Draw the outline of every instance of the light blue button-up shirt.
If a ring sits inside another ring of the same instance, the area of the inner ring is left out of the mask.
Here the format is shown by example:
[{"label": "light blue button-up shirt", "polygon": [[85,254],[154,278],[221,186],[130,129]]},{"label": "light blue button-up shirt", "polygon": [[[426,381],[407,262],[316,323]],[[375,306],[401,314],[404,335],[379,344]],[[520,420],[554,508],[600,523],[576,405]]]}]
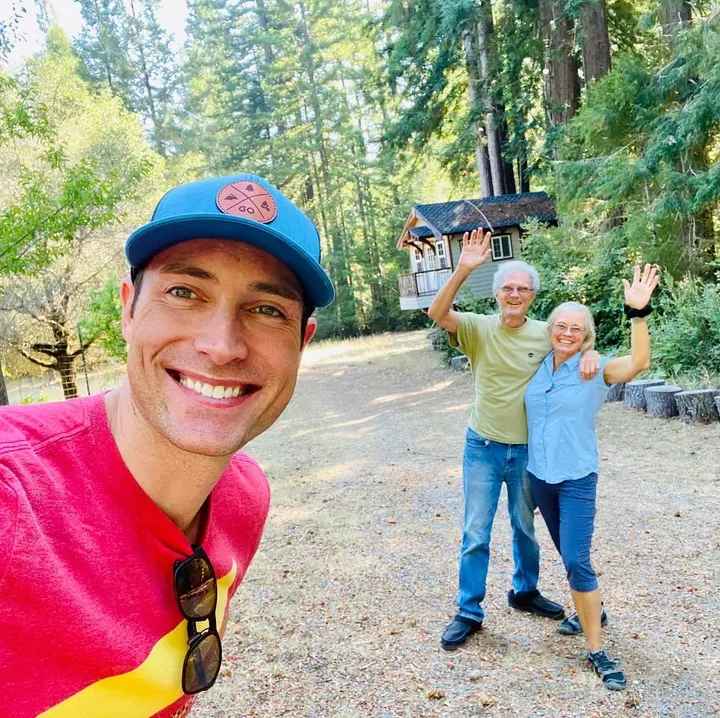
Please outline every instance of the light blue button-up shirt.
[{"label": "light blue button-up shirt", "polygon": [[528,471],[547,483],[553,483],[582,478],[598,470],[598,455],[595,431],[595,418],[606,397],[609,387],[604,381],[603,370],[609,358],[601,358],[600,369],[594,378],[586,381],[579,375],[580,352],[573,356],[553,371],[553,355],[551,351],[543,361],[528,386],[525,395],[529,435],[528,452]]}]

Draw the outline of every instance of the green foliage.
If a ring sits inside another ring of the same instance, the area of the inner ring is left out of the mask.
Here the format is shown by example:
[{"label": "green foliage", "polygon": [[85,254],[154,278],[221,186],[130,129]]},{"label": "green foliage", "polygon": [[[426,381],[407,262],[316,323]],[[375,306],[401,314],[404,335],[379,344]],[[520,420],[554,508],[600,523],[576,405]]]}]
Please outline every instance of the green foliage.
[{"label": "green foliage", "polygon": [[452,359],[457,356],[463,355],[457,347],[450,344],[450,335],[445,331],[439,328],[433,329],[432,341],[433,349],[442,353],[444,362],[449,365]]},{"label": "green foliage", "polygon": [[[30,61],[17,79],[0,87],[0,107],[5,108],[5,141],[0,144],[0,162],[6,177],[0,192],[0,310],[6,323],[2,340],[32,363],[60,372],[66,396],[74,393],[73,364],[84,348],[110,330],[110,319],[93,318],[94,326],[86,322],[83,347],[77,347],[77,326],[89,292],[117,268],[121,248],[116,228],[152,198],[156,185],[149,179],[160,174],[163,162],[147,146],[140,121],[107,92],[94,92],[78,74],[79,63],[64,35],[56,28],[50,29],[46,51]],[[108,336],[101,337],[114,348]]]},{"label": "green foliage", "polygon": [[179,100],[179,69],[174,54],[170,35],[157,21],[158,0],[134,0],[129,5],[121,0],[78,0],[84,22],[83,29],[75,43],[75,47],[82,61],[83,75],[97,88],[103,88],[122,101],[126,109],[140,114],[148,127],[156,150],[163,155],[178,149],[178,134],[177,119]]},{"label": "green foliage", "polygon": [[91,293],[87,306],[79,326],[84,345],[93,342],[99,344],[110,357],[125,360],[127,356],[125,342],[121,329],[121,305],[116,280],[110,280]]},{"label": "green foliage", "polygon": [[672,285],[660,301],[657,316],[652,319],[652,365],[668,376],[691,375],[696,378],[706,375],[720,375],[720,287],[716,284],[704,284],[696,279],[685,279]]},{"label": "green foliage", "polygon": [[[206,156],[209,171],[228,174],[246,168],[268,177],[302,207],[318,225],[323,242],[323,255],[337,290],[336,303],[320,313],[320,331],[342,336],[385,330],[408,320],[400,317],[396,289],[397,270],[408,257],[393,247],[411,205],[403,161],[378,155],[378,136],[392,107],[376,50],[380,31],[370,12],[354,0],[306,0],[302,4],[267,0],[252,4],[231,4],[218,0],[195,0],[189,4],[187,66],[190,117],[185,136],[187,144]],[[242,26],[242,33],[226,33],[228,27]]]},{"label": "green foliage", "polygon": [[720,140],[720,64],[716,63],[720,47],[720,28],[716,22],[702,22],[682,35],[674,45],[672,55],[650,52],[646,60],[631,52],[615,56],[613,70],[589,89],[585,104],[563,133],[558,145],[561,160],[555,167],[554,185],[562,209],[576,216],[592,213],[597,234],[607,237],[626,222],[625,235],[646,252],[650,251],[677,279],[688,272],[711,278],[716,243],[712,215],[720,199],[720,170],[712,158],[717,156]]},{"label": "green foliage", "polygon": [[541,278],[541,289],[531,309],[533,315],[544,320],[558,304],[567,301],[578,301],[587,305],[593,314],[597,330],[597,345],[601,351],[618,346],[622,342],[625,330],[623,326],[623,291],[622,278],[631,278],[633,264],[637,258],[624,242],[621,234],[615,234],[610,241],[596,242],[595,238],[571,225],[564,225],[554,228],[533,225],[529,234],[523,241],[523,258],[537,269]]},{"label": "green foliage", "polygon": [[11,162],[15,176],[9,177],[0,211],[0,274],[15,274],[36,272],[68,251],[74,243],[116,220],[126,202],[139,196],[142,181],[154,167],[154,159],[144,142],[141,128],[134,118],[122,110],[118,102],[107,95],[94,95],[77,75],[77,61],[61,33],[53,29],[48,54],[32,62],[25,79],[0,84],[0,93],[5,141],[0,161]]}]

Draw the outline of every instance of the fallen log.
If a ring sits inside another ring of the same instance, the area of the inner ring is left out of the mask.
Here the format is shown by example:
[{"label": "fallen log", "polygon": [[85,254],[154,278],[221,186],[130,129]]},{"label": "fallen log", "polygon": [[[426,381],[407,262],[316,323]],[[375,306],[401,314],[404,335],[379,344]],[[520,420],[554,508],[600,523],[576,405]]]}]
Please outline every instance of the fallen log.
[{"label": "fallen log", "polygon": [[645,393],[647,415],[651,416],[668,418],[673,417],[678,415],[678,410],[675,398],[676,393],[683,391],[681,387],[674,385],[660,385],[646,388]]},{"label": "fallen log", "polygon": [[675,400],[677,405],[679,417],[684,421],[690,423],[702,423],[706,424],[718,421],[720,420],[720,415],[716,400],[720,394],[720,390],[716,389],[702,389],[683,391],[675,395]]},{"label": "fallen log", "polygon": [[646,405],[645,392],[647,388],[662,385],[665,383],[663,379],[643,379],[630,382],[625,385],[624,396],[623,402],[625,407],[635,409],[642,411],[646,411]]},{"label": "fallen log", "polygon": [[624,397],[625,385],[624,383],[618,383],[610,386],[606,397],[606,401],[622,401]]}]

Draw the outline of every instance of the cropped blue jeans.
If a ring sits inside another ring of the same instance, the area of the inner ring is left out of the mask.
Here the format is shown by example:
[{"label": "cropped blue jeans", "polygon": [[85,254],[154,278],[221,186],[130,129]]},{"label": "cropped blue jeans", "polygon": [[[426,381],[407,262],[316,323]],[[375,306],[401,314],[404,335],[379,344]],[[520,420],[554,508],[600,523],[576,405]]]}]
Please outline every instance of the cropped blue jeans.
[{"label": "cropped blue jeans", "polygon": [[511,527],[514,564],[512,586],[516,593],[536,590],[539,574],[539,550],[534,531],[534,504],[527,474],[527,446],[523,444],[506,444],[492,441],[481,436],[472,429],[467,428],[463,465],[464,512],[463,535],[459,563],[458,614],[476,621],[483,621],[484,611],[481,604],[485,597],[492,527],[502,486],[506,486]]},{"label": "cropped blue jeans", "polygon": [[596,510],[597,474],[591,473],[583,478],[568,480],[553,484],[544,481],[529,473],[530,482],[534,500],[537,502],[551,537],[563,561],[571,589],[578,592],[589,592],[598,589],[597,576],[592,566],[590,556]]}]

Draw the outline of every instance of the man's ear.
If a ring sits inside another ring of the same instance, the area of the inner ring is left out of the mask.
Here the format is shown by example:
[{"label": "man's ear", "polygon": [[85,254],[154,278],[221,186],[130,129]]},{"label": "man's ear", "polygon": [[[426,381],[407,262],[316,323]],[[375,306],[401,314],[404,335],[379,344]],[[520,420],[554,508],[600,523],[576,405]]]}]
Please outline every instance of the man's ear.
[{"label": "man's ear", "polygon": [[309,317],[307,323],[303,339],[302,348],[304,349],[310,342],[314,336],[317,330],[317,321],[315,317]]},{"label": "man's ear", "polygon": [[133,301],[135,293],[135,288],[129,276],[125,276],[122,281],[119,289],[121,305],[121,326],[123,336],[127,343],[128,337],[129,325],[132,318],[131,314]]}]

